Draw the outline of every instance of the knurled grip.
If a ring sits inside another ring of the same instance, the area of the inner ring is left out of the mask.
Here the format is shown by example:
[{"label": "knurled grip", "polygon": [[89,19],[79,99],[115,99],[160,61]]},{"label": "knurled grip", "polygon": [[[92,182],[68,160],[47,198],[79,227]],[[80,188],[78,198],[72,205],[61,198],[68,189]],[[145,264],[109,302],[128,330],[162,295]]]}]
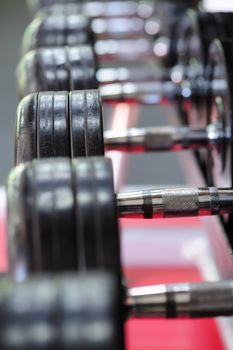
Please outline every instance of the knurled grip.
[{"label": "knurled grip", "polygon": [[146,151],[165,150],[171,150],[173,145],[173,141],[172,134],[168,132],[163,132],[155,134],[151,132],[148,132],[145,137],[144,144],[144,146]]},{"label": "knurled grip", "polygon": [[188,216],[193,215],[193,216],[198,215],[199,211],[199,193],[197,189],[175,189],[173,190],[166,191],[165,189],[162,193],[163,204],[163,208],[164,214],[172,214],[178,212],[182,212],[183,216],[188,215]]}]

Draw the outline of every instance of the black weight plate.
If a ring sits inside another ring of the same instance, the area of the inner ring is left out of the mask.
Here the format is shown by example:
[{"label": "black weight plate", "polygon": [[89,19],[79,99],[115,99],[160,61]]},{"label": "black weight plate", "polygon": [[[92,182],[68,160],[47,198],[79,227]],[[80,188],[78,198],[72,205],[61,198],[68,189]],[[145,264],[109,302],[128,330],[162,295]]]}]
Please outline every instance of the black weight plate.
[{"label": "black weight plate", "polygon": [[96,70],[96,64],[93,49],[88,45],[75,48],[70,48],[66,47],[62,48],[40,49],[27,53],[22,59],[18,68],[18,78],[17,76],[19,94],[21,98],[33,92],[50,91],[67,91],[89,89],[94,89],[98,87],[97,81],[95,76]]},{"label": "black weight plate", "polygon": [[54,272],[67,271],[74,271],[76,266],[75,236],[74,231],[75,224],[74,215],[74,200],[72,188],[71,169],[69,160],[60,159],[54,160],[35,161],[32,163],[34,186],[33,190],[34,196],[34,229],[32,234],[36,247],[36,251],[40,259],[38,266],[33,267],[31,272],[40,271]]},{"label": "black weight plate", "polygon": [[57,80],[55,65],[54,51],[49,49],[37,50],[31,51],[23,57],[19,64],[17,71],[17,80],[19,95],[20,99],[26,96],[31,93],[43,91],[53,91],[57,90]]},{"label": "black weight plate", "polygon": [[[0,348],[6,350],[29,350],[33,349],[54,350],[80,349],[85,350],[124,350],[123,322],[120,322],[122,301],[118,285],[114,276],[100,272],[77,275],[45,276],[38,276],[17,284],[8,278],[3,278],[0,282],[0,297],[1,329]],[[41,328],[45,336],[40,336]]]},{"label": "black weight plate", "polygon": [[29,164],[26,168],[23,164],[12,170],[8,178],[7,189],[8,217],[8,238],[9,260],[10,271],[15,275],[17,281],[20,281],[27,276],[28,270],[29,272],[34,265],[34,261],[37,257],[31,234],[34,230],[34,216],[33,205],[34,201],[33,186],[33,173]]},{"label": "black weight plate", "polygon": [[116,272],[120,277],[119,233],[116,209],[116,200],[114,192],[112,166],[110,160],[100,157],[94,157],[92,158],[82,158],[72,161],[73,177],[74,190],[76,202],[75,204],[76,210],[76,233],[77,245],[78,269],[101,268]]},{"label": "black weight plate", "polygon": [[51,158],[54,154],[54,94],[49,92],[40,94],[38,96],[37,121],[37,158]]},{"label": "black weight plate", "polygon": [[16,130],[15,141],[15,164],[19,164],[37,158],[37,131],[36,133],[37,127],[37,102],[38,94],[33,94],[24,98],[20,103],[17,110]]},{"label": "black weight plate", "polygon": [[78,163],[76,161],[72,162],[73,186],[75,198],[76,231],[77,266],[77,270],[93,269],[98,267],[98,255],[97,248],[99,243],[97,240],[95,222],[95,209],[96,203],[95,190],[93,184],[93,171],[91,161],[87,161],[83,158],[79,158]]},{"label": "black weight plate", "polygon": [[[53,247],[57,248],[58,259],[54,263],[52,267],[58,271],[76,271],[76,248],[75,226],[74,203],[74,199],[72,185],[71,167],[69,159],[60,161],[59,158],[51,164],[52,172],[52,182],[51,187],[53,191],[54,208],[53,210],[54,230],[55,234]],[[50,263],[50,258],[48,254],[48,262]],[[47,248],[46,243],[43,249]]]},{"label": "black weight plate", "polygon": [[53,157],[70,157],[71,155],[70,137],[69,112],[69,107],[68,94],[65,92],[57,92],[53,94],[54,96],[53,112],[54,134],[54,150]]},{"label": "black weight plate", "polygon": [[54,69],[56,77],[56,86],[54,86],[54,91],[69,91],[70,89],[70,70],[69,63],[67,60],[66,50],[63,50],[63,48],[55,48],[51,51],[53,51],[54,63]]},{"label": "black weight plate", "polygon": [[74,199],[72,186],[71,165],[69,160],[59,158],[48,160],[39,160],[16,167],[9,176],[8,185],[8,203],[9,241],[11,266],[17,278],[21,279],[30,273],[41,272],[76,271],[76,247],[74,205]]},{"label": "black weight plate", "polygon": [[[211,47],[210,52],[209,64],[212,66],[212,79],[216,81],[220,78],[226,82],[226,92],[218,96],[212,95],[210,113],[208,117],[208,123],[218,123],[222,126],[224,130],[228,129],[232,135],[232,126],[233,94],[232,95],[233,87],[233,71],[232,67],[233,57],[233,40],[216,40]],[[216,147],[208,151],[208,179],[210,184],[219,187],[227,187],[231,188],[233,183],[232,156],[232,139],[221,142],[216,149]]]},{"label": "black weight plate", "polygon": [[78,47],[68,47],[64,50],[66,50],[67,58],[67,62],[69,66],[70,78],[70,87],[69,91],[77,90],[92,89],[97,89],[98,85],[96,78],[96,68],[97,70],[96,62],[96,58],[93,50],[90,45],[83,45]]},{"label": "black weight plate", "polygon": [[[94,170],[94,186],[96,193],[96,203],[98,203],[95,208],[95,213],[96,227],[99,244],[99,261],[101,262],[101,266],[113,269],[113,270],[118,272],[120,276],[121,271],[120,252],[120,243],[117,208],[116,196],[114,192],[113,171],[111,160],[102,158],[92,158],[92,166]],[[102,251],[100,250],[102,245]]]},{"label": "black weight plate", "polygon": [[83,91],[77,91],[71,92],[69,96],[70,116],[71,144],[71,154],[73,158],[79,157],[104,155],[103,125],[102,120],[102,105],[99,92],[98,90],[85,90]]},{"label": "black weight plate", "polygon": [[79,14],[71,14],[67,15],[57,13],[49,15],[41,14],[39,15],[33,20],[24,33],[22,49],[23,54],[31,50],[41,48],[46,48],[68,46],[77,46],[83,44],[94,44],[94,35],[92,31],[90,26],[90,22],[87,17]]}]

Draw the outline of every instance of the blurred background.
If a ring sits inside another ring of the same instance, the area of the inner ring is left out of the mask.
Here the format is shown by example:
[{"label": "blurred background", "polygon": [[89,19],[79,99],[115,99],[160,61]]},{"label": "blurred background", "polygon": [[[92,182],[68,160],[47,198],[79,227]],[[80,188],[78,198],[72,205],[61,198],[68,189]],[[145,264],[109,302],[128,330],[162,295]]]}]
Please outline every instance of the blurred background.
[{"label": "blurred background", "polygon": [[9,169],[13,166],[14,150],[14,142],[15,122],[17,103],[17,96],[15,80],[15,69],[19,60],[19,56],[22,34],[29,20],[29,16],[27,12],[25,2],[22,0],[0,0],[0,43],[1,47],[0,52],[0,107],[1,112],[0,117],[0,184],[5,184]]}]

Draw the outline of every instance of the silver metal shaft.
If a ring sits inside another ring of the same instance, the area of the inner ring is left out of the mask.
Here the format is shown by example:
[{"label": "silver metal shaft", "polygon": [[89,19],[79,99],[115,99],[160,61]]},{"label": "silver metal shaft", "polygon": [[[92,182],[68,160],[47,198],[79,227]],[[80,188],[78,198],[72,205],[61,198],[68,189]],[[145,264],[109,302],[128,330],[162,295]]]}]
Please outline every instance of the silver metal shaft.
[{"label": "silver metal shaft", "polygon": [[117,201],[119,217],[126,218],[143,218],[147,219],[160,218],[170,218],[187,217],[202,216],[221,215],[233,212],[233,189],[218,189],[214,187],[208,187],[206,188],[181,188],[159,189],[118,194],[117,197]]},{"label": "silver metal shaft", "polygon": [[123,16],[127,17],[138,16],[142,18],[147,18],[151,17],[155,10],[156,6],[154,1],[147,1],[141,4],[136,1],[111,1],[110,2],[106,1],[105,2],[97,1],[88,2],[82,5],[82,9],[83,13],[90,17],[94,18],[101,17],[116,17]]},{"label": "silver metal shaft", "polygon": [[91,25],[93,32],[101,38],[109,37],[114,38],[129,38],[141,36],[146,35],[146,29],[145,24],[146,26],[145,20],[140,18],[138,17],[124,18],[126,17],[112,18],[97,18],[92,20]]},{"label": "silver metal shaft", "polygon": [[143,70],[141,64],[137,64],[132,66],[128,66],[106,67],[108,68],[103,67],[99,68],[96,73],[96,77],[97,81],[101,84],[106,84],[119,82],[122,83],[135,82],[154,81],[152,82],[167,80],[171,79],[171,74],[170,70],[161,68],[157,68],[150,64],[143,66]]},{"label": "silver metal shaft", "polygon": [[112,39],[99,40],[95,43],[94,48],[96,54],[100,62],[107,61],[116,61],[120,60],[124,61],[135,62],[136,58],[137,60],[141,59],[144,60],[147,58],[154,58],[155,56],[153,49],[153,43],[148,39],[144,37],[139,38],[131,39],[120,39],[116,40]]},{"label": "silver metal shaft", "polygon": [[[208,146],[210,143],[213,144],[214,140],[209,138],[207,128],[200,129],[187,127],[181,127],[177,128],[173,127],[150,127],[152,128],[131,129],[119,131],[120,130],[109,130],[104,133],[105,147],[107,151],[111,150],[115,150],[138,153],[142,152],[163,151],[178,151],[188,149],[195,149]],[[218,140],[219,139],[215,139],[217,144]]]},{"label": "silver metal shaft", "polygon": [[128,290],[126,301],[126,305],[128,310],[129,316],[148,318],[201,318],[206,317],[229,316],[233,316],[233,281],[222,282],[196,283],[192,284],[186,283],[180,284],[162,285],[132,288]]},{"label": "silver metal shaft", "polygon": [[203,85],[195,83],[195,85],[190,81],[182,81],[181,83],[177,84],[172,81],[154,81],[121,83],[110,84],[100,87],[100,92],[103,98],[108,101],[114,101],[118,100],[125,101],[131,100],[146,104],[168,104],[177,98],[192,101],[193,96],[204,97],[212,94],[215,96],[225,96],[228,88],[227,82],[223,79],[212,80],[210,84]]},{"label": "silver metal shaft", "polygon": [[[170,47],[171,44],[169,39],[165,37],[160,38],[155,41],[149,38],[149,33],[146,33],[146,28],[144,31],[140,29],[141,24],[136,25],[136,19],[132,22],[128,21],[128,25],[129,29],[127,32],[126,25],[120,26],[119,20],[116,20],[117,25],[115,29],[114,25],[114,21],[106,21],[102,20],[102,28],[99,24],[100,20],[95,20],[92,25],[94,31],[99,37],[95,44],[95,50],[100,62],[104,61],[121,60],[132,62],[136,60],[155,59],[163,59],[169,55]],[[123,24],[124,19],[121,19]],[[134,36],[135,34],[135,38],[131,38]],[[111,37],[111,39],[107,38]]]},{"label": "silver metal shaft", "polygon": [[162,82],[135,82],[123,83],[109,84],[105,86],[100,86],[100,91],[102,98],[106,101],[127,101],[131,100],[145,104],[151,104],[155,105],[162,104],[170,104],[171,100],[178,96],[181,96],[181,88],[177,85],[170,81]]},{"label": "silver metal shaft", "polygon": [[206,128],[180,127],[171,127],[167,126],[143,128],[135,128],[123,130],[109,130],[104,132],[105,147],[106,151],[116,150],[120,151],[136,153],[163,151],[177,151],[198,149],[204,147],[212,148],[217,147],[223,142],[230,141],[231,139],[231,132],[230,128],[225,127],[220,123],[211,123]]}]

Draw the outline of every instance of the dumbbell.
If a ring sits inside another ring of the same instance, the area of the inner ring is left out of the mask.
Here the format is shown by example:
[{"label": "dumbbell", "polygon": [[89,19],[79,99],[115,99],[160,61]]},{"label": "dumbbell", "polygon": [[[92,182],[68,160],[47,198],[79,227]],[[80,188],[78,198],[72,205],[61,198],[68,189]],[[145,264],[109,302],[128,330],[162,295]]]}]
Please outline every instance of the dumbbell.
[{"label": "dumbbell", "polygon": [[183,11],[184,9],[191,8],[197,9],[200,5],[202,1],[198,0],[190,0],[186,1],[182,0],[170,1],[171,0],[161,1],[149,1],[145,0],[139,1],[79,1],[70,0],[66,1],[63,0],[59,1],[33,0],[28,0],[28,7],[30,8],[31,12],[35,14],[41,11],[48,13],[61,13],[66,14],[75,13],[83,13],[91,18],[100,17],[119,17],[124,16],[129,18],[133,16],[137,16],[144,19],[148,18],[155,14],[167,13],[172,16],[175,11]]},{"label": "dumbbell", "polygon": [[8,231],[11,269],[18,281],[32,273],[69,271],[93,269],[104,269],[116,273],[119,277],[121,273],[119,242],[118,218],[142,218],[149,219],[186,217],[208,215],[220,215],[233,212],[233,189],[201,188],[186,188],[158,189],[118,194],[114,194],[112,166],[111,161],[103,157],[90,157],[71,160],[67,158],[54,158],[34,161],[20,165],[13,169],[9,177],[7,190],[8,202]]},{"label": "dumbbell", "polygon": [[[123,44],[125,48],[127,44],[133,49],[137,50],[137,46],[140,42],[138,38],[139,37],[144,46],[147,46],[147,51],[143,54],[146,56],[153,56],[153,46],[148,37],[148,34],[146,30],[147,26],[144,20],[137,17],[133,17],[129,19],[123,17],[119,18],[95,19],[91,21],[85,16],[79,13],[75,14],[56,14],[58,13],[48,14],[42,13],[35,18],[29,25],[25,31],[23,38],[22,53],[24,54],[34,49],[40,48],[66,46],[77,46],[81,44],[89,44],[96,45],[96,49],[108,46],[110,50],[113,47],[120,49]],[[150,19],[150,26],[154,22]],[[99,40],[104,38],[106,40]]]},{"label": "dumbbell", "polygon": [[[18,70],[18,88],[20,96],[23,97],[33,92],[46,91],[67,91],[96,88],[98,85],[97,79],[102,73],[102,78],[98,79],[104,84],[103,76],[110,72],[99,72],[96,68],[96,62],[94,53],[90,45],[83,45],[78,47],[69,47],[45,49],[39,49],[31,52],[24,56],[19,65]],[[153,80],[153,75],[145,80],[143,73],[139,82],[132,85],[127,83],[114,85],[108,84],[102,88],[101,92],[105,98],[112,99],[119,99],[135,98],[140,100],[140,95],[154,97],[151,102],[149,99],[146,103],[155,103],[159,96],[164,95],[164,99],[168,99],[175,97],[190,97],[191,91],[190,92],[191,78],[187,81],[180,81],[176,82],[176,76],[180,76],[180,69],[172,71],[173,81],[169,78],[168,80],[156,81]],[[197,85],[196,81],[193,79],[195,84]],[[201,83],[204,83],[202,78]]]},{"label": "dumbbell", "polygon": [[30,350],[34,348],[39,348],[45,350],[55,349],[64,350],[68,349],[103,350],[124,350],[124,320],[131,317],[155,318],[198,318],[224,316],[232,316],[233,312],[233,285],[231,281],[191,284],[187,283],[170,285],[159,285],[126,289],[124,295],[114,276],[101,272],[96,273],[90,272],[84,275],[80,274],[52,276],[39,276],[31,278],[23,283],[17,284],[9,279],[5,279],[0,282],[1,335],[0,342],[1,348],[5,350]]},{"label": "dumbbell", "polygon": [[177,127],[157,127],[143,128],[113,131],[111,130],[103,132],[103,107],[101,98],[98,90],[81,90],[83,91],[61,92],[44,92],[32,94],[23,99],[20,103],[18,109],[16,127],[15,162],[18,164],[30,161],[36,158],[69,157],[73,158],[104,155],[104,151],[113,150],[132,152],[178,151],[186,149],[197,149],[205,147],[213,150],[231,142],[231,130],[222,124],[216,122],[208,125],[204,128],[196,128],[187,126]]},{"label": "dumbbell", "polygon": [[[102,56],[111,58],[115,55],[119,56],[124,54],[125,59],[132,60],[135,56],[144,59],[148,56],[152,58],[157,57],[163,58],[166,64],[171,67],[178,62],[179,51],[181,50],[181,57],[186,56],[188,47],[193,45],[196,50],[196,41],[200,40],[202,50],[207,50],[206,41],[210,41],[217,36],[221,37],[230,36],[224,32],[226,21],[231,22],[226,14],[218,14],[195,12],[190,10],[181,14],[183,16],[177,16],[172,29],[168,31],[167,36],[155,41],[144,38],[136,40],[112,40],[115,38],[129,38],[133,36],[141,36],[147,34],[154,36],[159,33],[159,26],[153,17],[145,23],[145,21],[136,17],[129,19],[120,18],[114,19],[96,19],[91,22],[85,16],[78,14],[59,14],[55,13],[38,15],[26,30],[24,35],[22,52],[25,53],[31,50],[41,48],[63,46],[63,45],[74,46],[87,43],[94,45],[97,54]],[[102,37],[110,37],[111,40],[97,40]],[[189,41],[190,35],[200,35],[200,38],[194,37]],[[199,32],[199,27],[206,27],[204,32]],[[168,14],[166,17],[170,18]]]}]

